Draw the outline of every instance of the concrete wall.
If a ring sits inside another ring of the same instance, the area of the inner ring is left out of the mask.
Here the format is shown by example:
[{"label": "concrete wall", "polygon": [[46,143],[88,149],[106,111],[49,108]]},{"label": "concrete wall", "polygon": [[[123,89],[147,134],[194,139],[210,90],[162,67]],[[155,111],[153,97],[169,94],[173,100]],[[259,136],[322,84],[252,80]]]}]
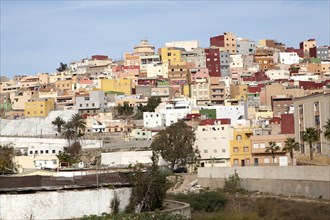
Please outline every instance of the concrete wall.
[{"label": "concrete wall", "polygon": [[130,188],[122,188],[113,190],[104,188],[105,189],[93,190],[71,191],[39,192],[32,194],[8,194],[0,195],[0,219],[66,219],[79,218],[85,215],[92,215],[90,214],[100,215],[104,212],[108,213],[112,213],[111,202],[116,194],[120,202],[119,209],[123,211],[129,202],[130,192]]},{"label": "concrete wall", "polygon": [[224,179],[227,178],[236,171],[242,180],[242,187],[248,190],[253,191],[257,190],[259,191],[287,195],[304,196],[314,198],[319,198],[321,195],[323,199],[330,199],[330,166],[299,166],[277,167],[274,166],[270,167],[228,167],[198,168],[198,183],[203,187],[218,188],[222,188],[224,184]]}]

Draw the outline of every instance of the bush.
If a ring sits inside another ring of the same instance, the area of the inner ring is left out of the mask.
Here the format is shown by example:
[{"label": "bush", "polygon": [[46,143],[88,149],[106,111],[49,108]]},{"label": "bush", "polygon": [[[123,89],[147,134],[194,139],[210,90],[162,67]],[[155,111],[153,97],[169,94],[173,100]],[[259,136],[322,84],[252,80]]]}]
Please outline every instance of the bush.
[{"label": "bush", "polygon": [[176,200],[184,202],[189,203],[192,209],[195,210],[199,210],[209,212],[214,212],[224,208],[228,200],[227,199],[223,194],[224,193],[213,191],[205,191],[200,193],[178,194],[175,197]]},{"label": "bush", "polygon": [[225,179],[225,181],[224,188],[223,188],[225,192],[232,193],[240,192],[245,191],[241,188],[241,184],[242,180],[236,172],[236,169],[235,172],[232,176],[231,174],[228,179]]}]

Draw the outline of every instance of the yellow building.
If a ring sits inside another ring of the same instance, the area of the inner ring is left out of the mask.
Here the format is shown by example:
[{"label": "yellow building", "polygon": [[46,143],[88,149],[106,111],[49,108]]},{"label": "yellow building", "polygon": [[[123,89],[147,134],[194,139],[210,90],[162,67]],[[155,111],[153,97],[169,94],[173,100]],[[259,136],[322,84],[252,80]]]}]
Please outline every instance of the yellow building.
[{"label": "yellow building", "polygon": [[161,60],[164,62],[173,62],[181,61],[181,50],[173,48],[161,48],[159,49],[159,53],[161,56]]},{"label": "yellow building", "polygon": [[126,95],[131,95],[132,87],[132,83],[131,79],[121,78],[119,79],[101,79],[101,90],[105,92],[111,91],[112,92],[116,92],[123,93]]},{"label": "yellow building", "polygon": [[251,162],[251,144],[250,137],[253,133],[252,128],[236,128],[234,131],[234,140],[230,141],[230,147],[231,159],[230,157],[231,166],[250,166]]},{"label": "yellow building", "polygon": [[54,99],[50,98],[43,98],[41,99],[31,99],[27,102],[25,104],[25,111],[24,113],[25,117],[46,117],[51,110],[54,110],[55,103]]},{"label": "yellow building", "polygon": [[55,82],[55,87],[63,91],[71,91],[72,89],[72,80],[59,80]]},{"label": "yellow building", "polygon": [[234,85],[231,84],[230,87],[230,95],[232,99],[241,100],[246,100],[247,94],[248,86],[244,84]]}]

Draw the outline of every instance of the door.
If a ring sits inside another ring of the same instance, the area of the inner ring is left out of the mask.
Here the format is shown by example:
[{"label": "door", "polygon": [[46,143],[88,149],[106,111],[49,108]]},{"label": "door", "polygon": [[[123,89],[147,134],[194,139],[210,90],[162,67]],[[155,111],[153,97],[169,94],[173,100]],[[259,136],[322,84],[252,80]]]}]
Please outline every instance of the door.
[{"label": "door", "polygon": [[241,166],[245,166],[245,160],[241,160]]},{"label": "door", "polygon": [[257,166],[258,166],[258,158],[254,158],[254,165]]}]

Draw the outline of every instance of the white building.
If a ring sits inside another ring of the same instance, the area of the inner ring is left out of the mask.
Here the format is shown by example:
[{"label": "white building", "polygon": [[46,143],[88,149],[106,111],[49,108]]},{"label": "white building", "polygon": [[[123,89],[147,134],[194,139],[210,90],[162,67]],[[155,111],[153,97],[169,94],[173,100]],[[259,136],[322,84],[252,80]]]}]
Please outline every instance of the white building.
[{"label": "white building", "polygon": [[290,72],[287,70],[269,70],[264,73],[271,79],[269,80],[285,79],[289,79],[290,77]]},{"label": "white building", "polygon": [[292,64],[299,63],[299,59],[300,59],[296,52],[280,52],[279,55],[279,62],[283,64],[287,64],[291,65]]},{"label": "white building", "polygon": [[235,68],[243,68],[243,64],[244,58],[243,60],[243,55],[230,55],[230,69]]},{"label": "white building", "polygon": [[162,126],[169,126],[175,123],[180,119],[182,119],[186,117],[186,115],[191,113],[192,112],[192,108],[196,105],[194,100],[185,98],[178,98],[173,101],[165,103],[160,103],[158,107],[155,110],[155,112],[144,112],[143,115],[144,127],[146,128],[150,128]]},{"label": "white building", "polygon": [[197,40],[191,40],[189,41],[179,41],[169,42],[165,44],[165,47],[171,47],[182,48],[186,50],[187,51],[191,51],[199,46],[199,44]]},{"label": "white building", "polygon": [[233,137],[233,128],[228,124],[222,124],[215,122],[215,124],[213,125],[198,126],[196,132],[195,131],[196,136],[195,147],[199,150],[201,158],[199,162],[201,167],[213,167],[226,166],[230,166],[230,141]]},{"label": "white building", "polygon": [[227,118],[231,119],[231,125],[242,125],[248,123],[246,122],[247,116],[247,103],[245,102],[240,102],[240,104],[239,105],[225,106],[203,106],[199,108],[202,109],[215,109],[216,111],[216,118],[218,119],[222,119]]}]

